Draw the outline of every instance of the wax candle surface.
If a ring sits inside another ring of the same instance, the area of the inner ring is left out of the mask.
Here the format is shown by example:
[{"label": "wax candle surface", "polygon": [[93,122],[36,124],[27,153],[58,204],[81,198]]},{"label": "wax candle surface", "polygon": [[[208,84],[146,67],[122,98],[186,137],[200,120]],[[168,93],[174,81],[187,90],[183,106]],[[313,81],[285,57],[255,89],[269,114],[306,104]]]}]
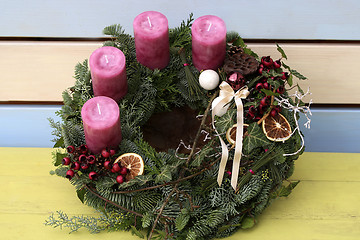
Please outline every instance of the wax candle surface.
[{"label": "wax candle surface", "polygon": [[151,69],[161,69],[165,68],[168,64],[170,59],[169,46],[168,25],[168,21],[166,17],[162,14],[158,12],[154,11],[148,11],[140,14],[136,17],[133,23],[134,34],[136,50],[136,56],[138,61],[143,65]]},{"label": "wax candle surface", "polygon": [[216,70],[222,65],[225,58],[226,50],[226,26],[224,21],[220,18],[216,16],[211,15],[207,15],[197,18],[194,22],[191,29],[192,33],[192,56],[194,65],[199,71],[209,69]]},{"label": "wax candle surface", "polygon": [[120,113],[118,105],[114,100],[108,97],[103,96],[99,96],[91,99],[86,102],[83,106],[81,112],[83,123],[86,143],[89,149],[92,153],[97,154],[101,152],[104,148],[108,147],[116,149],[120,143],[122,139],[120,120]]},{"label": "wax candle surface", "polygon": [[126,61],[125,56],[122,51],[114,47],[106,46],[94,50],[90,57],[89,62],[91,73],[93,89],[95,96],[107,96],[113,99],[118,102],[122,97],[126,95],[128,87],[127,85],[126,68]]}]

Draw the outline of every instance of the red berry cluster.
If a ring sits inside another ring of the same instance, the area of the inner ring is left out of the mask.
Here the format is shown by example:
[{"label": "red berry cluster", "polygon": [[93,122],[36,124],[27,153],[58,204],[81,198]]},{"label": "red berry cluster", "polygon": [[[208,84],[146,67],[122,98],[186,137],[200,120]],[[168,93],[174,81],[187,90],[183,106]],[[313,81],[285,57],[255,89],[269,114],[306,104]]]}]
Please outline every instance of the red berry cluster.
[{"label": "red berry cluster", "polygon": [[[270,111],[270,115],[274,117],[282,110],[279,106],[271,105],[271,97],[262,92],[262,89],[265,89],[281,95],[285,92],[284,85],[289,76],[288,72],[284,72],[282,68],[281,59],[275,61],[269,56],[264,56],[261,59],[257,75],[261,77],[255,85],[255,87],[251,94],[252,100],[257,99],[256,104],[249,107],[246,114],[246,118],[250,121],[259,121],[263,117],[266,112]],[[274,82],[278,82],[275,85]],[[275,89],[274,85],[277,86]]]},{"label": "red berry cluster", "polygon": [[111,149],[103,149],[101,154],[95,155],[91,154],[86,145],[82,145],[76,149],[74,146],[69,146],[66,148],[69,155],[63,158],[62,161],[63,165],[66,165],[70,167],[66,173],[66,177],[70,180],[74,177],[76,172],[79,171],[83,173],[88,174],[89,179],[96,181],[100,175],[109,175],[112,173],[121,174],[116,176],[116,181],[120,184],[125,181],[125,177],[128,173],[128,168],[122,167],[117,163],[113,163],[114,160],[115,150]]}]

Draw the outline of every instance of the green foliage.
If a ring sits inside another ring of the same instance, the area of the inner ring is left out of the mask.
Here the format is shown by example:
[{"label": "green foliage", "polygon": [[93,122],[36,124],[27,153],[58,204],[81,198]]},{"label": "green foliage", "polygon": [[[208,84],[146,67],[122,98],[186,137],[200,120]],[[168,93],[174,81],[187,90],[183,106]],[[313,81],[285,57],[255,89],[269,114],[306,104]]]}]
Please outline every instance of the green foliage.
[{"label": "green foliage", "polygon": [[67,154],[62,152],[58,150],[56,151],[55,151],[52,153],[53,161],[54,166],[58,166],[62,164],[62,159],[67,156]]},{"label": "green foliage", "polygon": [[300,181],[296,181],[294,182],[290,182],[287,186],[283,186],[276,192],[275,193],[277,197],[288,197],[294,188],[298,185]]},{"label": "green foliage", "polygon": [[248,183],[243,186],[240,190],[238,195],[236,195],[236,200],[239,204],[243,204],[255,197],[262,189],[264,183],[259,175],[257,174],[252,177]]},{"label": "green foliage", "polygon": [[246,217],[242,220],[241,224],[241,228],[243,229],[247,229],[251,228],[256,224],[256,220],[254,218],[250,217]]},{"label": "green foliage", "polygon": [[65,213],[61,211],[57,211],[55,215],[53,212],[45,222],[45,226],[51,226],[54,228],[68,228],[70,231],[70,233],[76,232],[82,228],[88,229],[87,230],[92,233],[98,233],[105,230],[111,231],[118,230],[126,230],[129,223],[128,215],[123,214],[115,212],[100,212],[103,214],[98,217],[74,216],[70,217]]},{"label": "green foliage", "polygon": [[210,141],[209,140],[209,144],[208,142],[195,157],[193,161],[192,161],[190,165],[193,167],[199,167],[204,161],[207,156],[212,154],[211,153],[215,150],[213,149],[214,143],[214,139]]},{"label": "green foliage", "polygon": [[182,49],[183,48],[187,49],[191,49],[191,29],[192,23],[194,19],[193,17],[193,13],[191,13],[186,21],[182,21],[179,27],[174,28],[169,30],[169,39],[170,45],[174,48]]},{"label": "green foliage", "polygon": [[178,231],[182,231],[188,223],[190,219],[190,213],[186,208],[182,209],[180,214],[177,217],[175,222],[175,226]]},{"label": "green foliage", "polygon": [[220,117],[216,117],[216,121],[215,126],[219,133],[224,133],[236,123],[236,113],[237,113],[236,109],[229,109],[224,115]]},{"label": "green foliage", "polygon": [[244,138],[243,145],[243,150],[245,154],[250,154],[255,148],[259,148],[259,147],[263,148],[267,148],[271,143],[266,137],[262,130],[258,125],[257,123],[253,123],[248,126],[247,133],[248,131],[248,136]]},{"label": "green foliage", "polygon": [[277,49],[281,54],[282,58],[283,58],[287,59],[287,55],[286,55],[284,50],[277,44],[276,43]]}]

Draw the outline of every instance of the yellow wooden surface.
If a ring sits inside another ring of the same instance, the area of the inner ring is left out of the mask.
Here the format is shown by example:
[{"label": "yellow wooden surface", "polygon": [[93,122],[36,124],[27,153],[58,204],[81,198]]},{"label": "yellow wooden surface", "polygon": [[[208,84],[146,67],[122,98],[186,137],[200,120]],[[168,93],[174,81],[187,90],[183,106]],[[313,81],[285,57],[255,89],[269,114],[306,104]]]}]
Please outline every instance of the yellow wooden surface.
[{"label": "yellow wooden surface", "polygon": [[[88,58],[95,49],[101,46],[101,42],[17,42],[0,42],[0,70],[1,74],[0,81],[0,102],[15,101],[62,101],[61,93],[64,89],[73,85],[74,81],[73,77],[75,64]],[[288,55],[288,64],[309,78],[309,81],[302,81],[302,85],[305,90],[311,85],[312,99],[316,103],[360,104],[360,94],[355,94],[354,89],[360,89],[360,81],[358,71],[358,57],[360,53],[360,44],[348,44],[344,43],[338,44],[312,43],[306,44],[289,43],[281,45]],[[276,58],[280,57],[275,44],[249,44],[249,46],[260,55],[270,55]]]},{"label": "yellow wooden surface", "polygon": [[[289,197],[277,200],[267,209],[259,219],[259,224],[252,229],[245,231],[240,231],[227,239],[261,240],[265,239],[270,240],[290,239],[295,240],[356,240],[360,239],[360,154],[340,153],[304,153],[296,163],[296,168],[293,180],[301,180],[301,182]],[[82,239],[86,240],[97,239],[139,239],[128,232],[103,233],[93,235],[84,230],[69,235],[67,230],[54,229],[43,224],[45,220],[53,211],[62,210],[70,215],[75,214],[95,215],[94,211],[80,202],[77,198],[74,190],[67,180],[54,176],[49,175],[49,171],[53,169],[51,162],[51,149],[43,148],[0,148],[0,235],[0,239],[4,240],[21,239],[37,240],[42,239]]]}]

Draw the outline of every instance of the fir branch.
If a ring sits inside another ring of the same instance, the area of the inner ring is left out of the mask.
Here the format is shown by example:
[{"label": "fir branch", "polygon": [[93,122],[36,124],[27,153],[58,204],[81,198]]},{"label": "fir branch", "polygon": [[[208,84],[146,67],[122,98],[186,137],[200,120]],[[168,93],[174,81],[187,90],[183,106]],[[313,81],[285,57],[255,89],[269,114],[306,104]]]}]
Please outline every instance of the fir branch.
[{"label": "fir branch", "polygon": [[129,209],[127,209],[120,205],[116,203],[105,198],[99,194],[91,187],[87,185],[84,185],[85,188],[94,195],[108,203],[124,211],[132,214],[136,216],[143,217],[143,214],[133,211]]}]

